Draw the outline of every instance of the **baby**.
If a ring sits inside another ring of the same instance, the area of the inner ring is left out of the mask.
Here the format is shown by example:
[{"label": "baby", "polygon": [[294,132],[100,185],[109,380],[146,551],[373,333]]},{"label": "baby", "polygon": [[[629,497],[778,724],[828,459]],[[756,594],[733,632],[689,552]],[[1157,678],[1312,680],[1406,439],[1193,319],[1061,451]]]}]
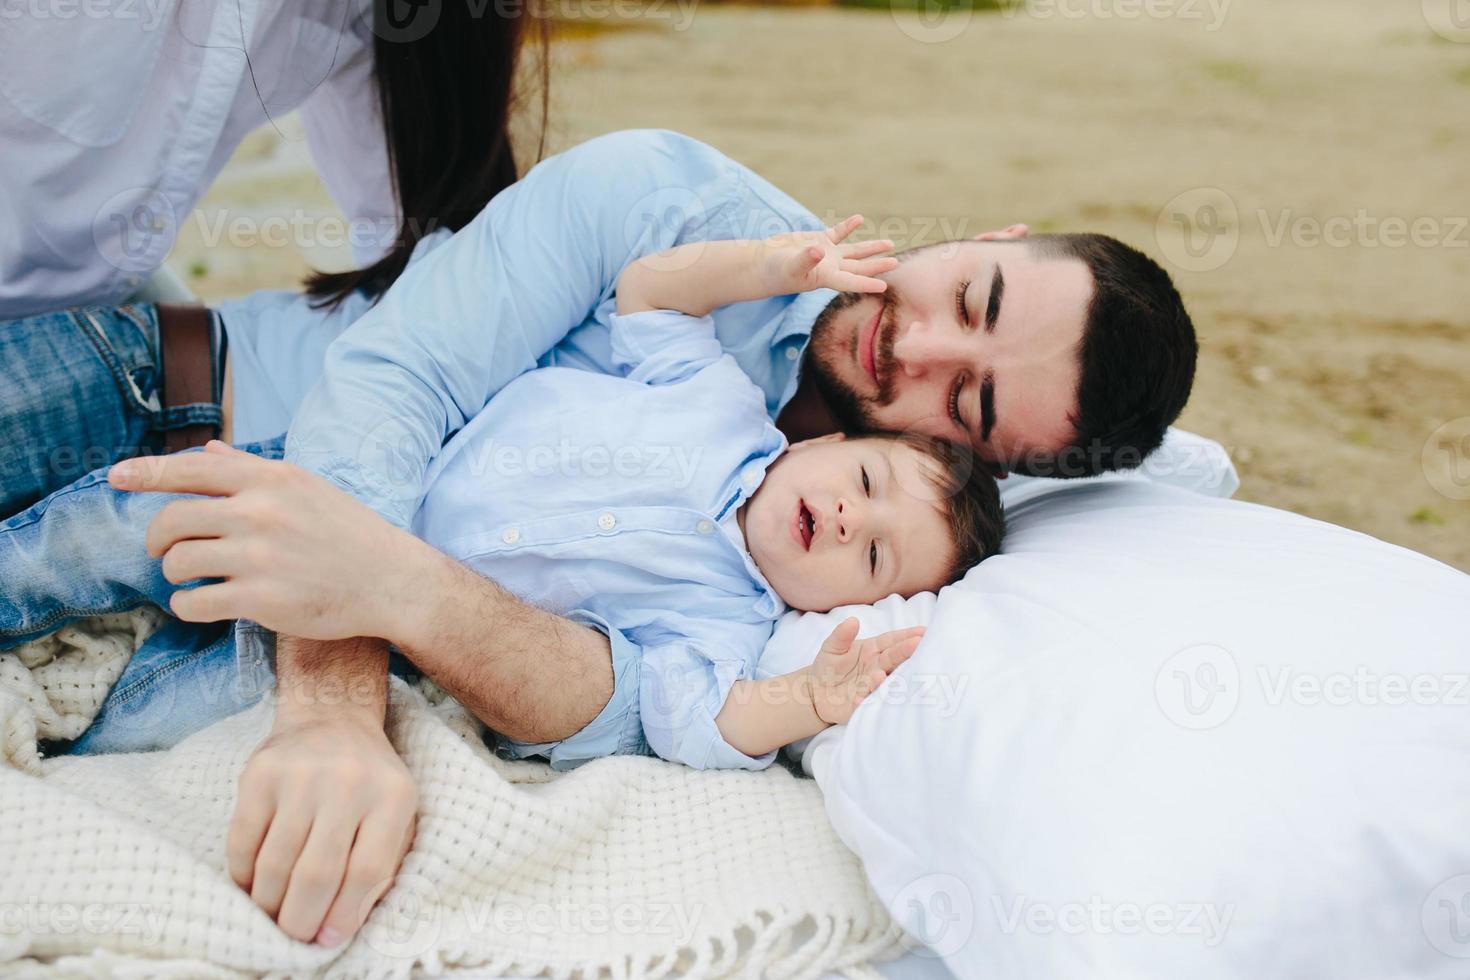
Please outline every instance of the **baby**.
[{"label": "baby", "polygon": [[[532,745],[501,739],[501,752],[516,757],[543,756],[562,769],[605,754],[655,754],[699,768],[761,768],[783,746],[841,721],[918,643],[916,630],[855,643],[855,621],[840,626],[807,669],[783,676],[761,676],[759,656],[783,608],[817,610],[939,588],[998,549],[1003,526],[994,482],[963,450],[917,437],[825,437],[788,446],[769,418],[762,392],[721,349],[707,314],[716,307],[818,288],[881,291],[887,242],[843,245],[854,221],[827,230],[758,241],[696,242],[631,263],[619,278],[610,347],[623,377],[553,367],[528,372],[503,389],[435,456],[412,527],[416,535],[531,603],[606,633],[612,646],[614,695],[589,726],[562,742]],[[0,646],[13,646],[82,615],[154,602],[166,608],[173,586],[144,548],[145,526],[165,501],[113,491],[99,470],[0,525]],[[248,448],[263,455],[280,456],[280,439]]]}]

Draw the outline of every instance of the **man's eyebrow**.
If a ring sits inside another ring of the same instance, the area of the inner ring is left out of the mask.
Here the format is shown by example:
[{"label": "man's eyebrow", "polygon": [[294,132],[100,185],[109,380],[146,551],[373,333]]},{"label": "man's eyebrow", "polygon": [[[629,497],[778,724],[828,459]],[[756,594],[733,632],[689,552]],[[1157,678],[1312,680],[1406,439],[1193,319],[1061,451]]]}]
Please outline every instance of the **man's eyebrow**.
[{"label": "man's eyebrow", "polygon": [[995,387],[993,372],[987,371],[981,384],[979,398],[980,402],[981,440],[988,443],[996,421],[994,409],[994,391]]},{"label": "man's eyebrow", "polygon": [[984,324],[986,332],[993,332],[998,319],[1004,291],[1004,279],[1001,266],[997,263],[994,270],[989,297],[984,317]]}]

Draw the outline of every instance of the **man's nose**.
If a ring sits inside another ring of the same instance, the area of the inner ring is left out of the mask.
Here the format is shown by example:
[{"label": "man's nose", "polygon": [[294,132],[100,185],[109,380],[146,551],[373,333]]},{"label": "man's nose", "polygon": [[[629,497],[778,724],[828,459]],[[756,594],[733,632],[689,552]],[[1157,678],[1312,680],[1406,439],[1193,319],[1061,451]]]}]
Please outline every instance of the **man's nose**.
[{"label": "man's nose", "polygon": [[894,343],[893,356],[898,366],[908,377],[921,377],[926,371],[952,367],[970,360],[973,356],[965,337],[956,330],[935,325],[925,319],[915,319]]},{"label": "man's nose", "polygon": [[858,535],[861,531],[865,515],[861,506],[857,502],[847,498],[839,497],[836,503],[835,528],[837,542],[845,543]]}]

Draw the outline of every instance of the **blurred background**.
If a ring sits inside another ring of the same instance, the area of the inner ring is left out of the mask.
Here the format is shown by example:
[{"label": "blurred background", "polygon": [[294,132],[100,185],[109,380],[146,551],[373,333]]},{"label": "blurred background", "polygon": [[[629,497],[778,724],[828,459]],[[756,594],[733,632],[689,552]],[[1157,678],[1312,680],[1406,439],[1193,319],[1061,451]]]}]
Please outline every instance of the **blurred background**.
[{"label": "blurred background", "polygon": [[[1027,222],[1036,231],[1105,231],[1146,251],[1172,272],[1200,331],[1202,354],[1194,396],[1179,425],[1223,442],[1241,471],[1243,497],[1356,528],[1470,570],[1470,62],[1470,0],[995,0],[904,9],[887,3],[743,5],[684,0],[556,0],[546,154],[616,128],[659,127],[684,131],[743,161],[827,220],[860,210],[868,219],[865,237],[890,237],[904,247]],[[183,229],[169,264],[206,301],[265,286],[294,287],[309,269],[350,266],[350,251],[325,229],[336,211],[310,165],[301,125],[289,115],[251,136]],[[303,230],[266,235],[262,222],[273,216]],[[534,162],[536,145],[529,139],[518,148],[523,168]]]}]

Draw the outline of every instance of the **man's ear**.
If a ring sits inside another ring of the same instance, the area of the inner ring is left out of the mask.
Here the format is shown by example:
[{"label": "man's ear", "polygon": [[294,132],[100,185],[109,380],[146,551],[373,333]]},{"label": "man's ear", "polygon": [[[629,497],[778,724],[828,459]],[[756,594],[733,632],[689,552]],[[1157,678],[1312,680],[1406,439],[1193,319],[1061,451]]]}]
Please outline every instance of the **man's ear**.
[{"label": "man's ear", "polygon": [[788,450],[796,450],[805,447],[818,444],[844,441],[847,437],[847,433],[840,431],[835,431],[824,435],[810,438],[798,442],[792,443],[788,446]]},{"label": "man's ear", "polygon": [[1012,224],[1001,230],[984,232],[974,236],[975,241],[1000,241],[1021,239],[1027,237],[1031,231],[1026,224]]}]

